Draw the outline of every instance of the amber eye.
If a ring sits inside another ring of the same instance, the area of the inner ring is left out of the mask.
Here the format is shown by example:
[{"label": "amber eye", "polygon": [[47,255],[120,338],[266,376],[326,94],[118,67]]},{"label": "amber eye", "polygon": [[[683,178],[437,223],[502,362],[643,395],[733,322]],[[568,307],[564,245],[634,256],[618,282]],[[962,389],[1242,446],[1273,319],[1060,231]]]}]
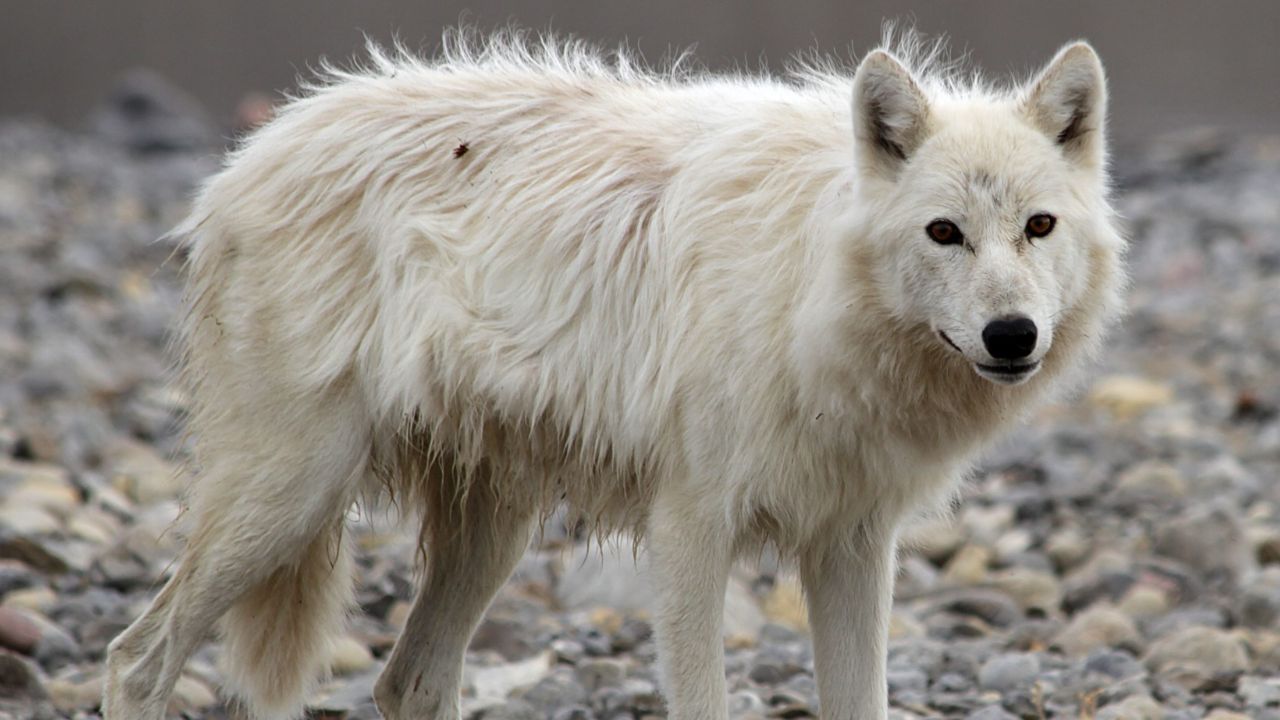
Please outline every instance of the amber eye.
[{"label": "amber eye", "polygon": [[959,244],[963,242],[964,236],[956,225],[950,221],[946,220],[935,220],[927,226],[926,231],[930,238],[937,243],[945,245],[955,244]]},{"label": "amber eye", "polygon": [[1046,236],[1052,232],[1056,223],[1056,218],[1048,214],[1038,214],[1033,216],[1028,220],[1025,230],[1027,235],[1032,238],[1041,238]]}]

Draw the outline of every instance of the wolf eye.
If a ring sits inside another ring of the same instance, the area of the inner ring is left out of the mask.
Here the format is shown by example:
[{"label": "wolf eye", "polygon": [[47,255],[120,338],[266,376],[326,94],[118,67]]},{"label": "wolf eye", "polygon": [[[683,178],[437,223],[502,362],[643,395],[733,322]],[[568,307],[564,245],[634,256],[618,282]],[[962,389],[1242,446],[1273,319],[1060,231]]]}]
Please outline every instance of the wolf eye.
[{"label": "wolf eye", "polygon": [[944,245],[959,244],[963,242],[964,236],[956,225],[950,221],[946,220],[935,220],[926,227],[926,232],[933,241]]},{"label": "wolf eye", "polygon": [[1056,218],[1048,214],[1038,214],[1033,216],[1028,220],[1025,230],[1027,235],[1032,238],[1041,238],[1046,236],[1052,232],[1056,224]]}]

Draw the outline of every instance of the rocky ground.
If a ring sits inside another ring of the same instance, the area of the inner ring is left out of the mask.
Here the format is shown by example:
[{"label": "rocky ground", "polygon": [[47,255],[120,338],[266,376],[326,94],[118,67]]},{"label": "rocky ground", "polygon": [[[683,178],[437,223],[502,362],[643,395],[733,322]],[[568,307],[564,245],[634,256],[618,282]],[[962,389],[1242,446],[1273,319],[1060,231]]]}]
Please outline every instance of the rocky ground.
[{"label": "rocky ground", "polygon": [[[975,475],[953,520],[919,529],[904,556],[893,623],[889,679],[894,718],[1280,718],[1280,378],[1280,138],[1247,140],[1208,133],[1161,139],[1123,151],[1118,163],[1121,210],[1132,231],[1133,311],[1110,345],[1102,367],[1077,401],[1050,408],[991,455]],[[215,169],[220,140],[190,109],[140,78],[95,115],[92,132],[72,134],[32,122],[0,122],[0,718],[95,717],[106,643],[137,614],[172,568],[180,540],[169,527],[179,512],[183,396],[166,387],[165,334],[180,298],[172,243],[156,239],[181,216],[193,184]],[[644,582],[626,551],[590,554],[552,522],[493,607],[468,655],[465,705],[470,717],[583,719],[660,716]],[[733,717],[810,717],[818,713],[810,647],[798,587],[767,564],[738,571],[728,597],[727,666]],[[370,691],[413,593],[413,544],[388,521],[352,518],[362,551],[359,608],[333,663],[336,677],[312,697],[312,718],[375,718]],[[215,645],[198,654],[177,688],[172,710],[192,718],[235,718],[220,697]]]}]

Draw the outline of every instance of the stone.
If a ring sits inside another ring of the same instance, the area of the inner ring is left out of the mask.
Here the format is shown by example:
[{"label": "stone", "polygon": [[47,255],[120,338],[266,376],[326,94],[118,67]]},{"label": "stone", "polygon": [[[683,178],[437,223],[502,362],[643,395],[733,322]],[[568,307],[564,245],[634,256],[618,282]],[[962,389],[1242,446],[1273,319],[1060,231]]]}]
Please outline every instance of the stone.
[{"label": "stone", "polygon": [[1144,583],[1135,585],[1126,592],[1117,605],[1119,610],[1135,620],[1143,620],[1159,616],[1169,611],[1172,605],[1168,592],[1159,587]]},{"label": "stone", "polygon": [[1205,715],[1203,720],[1254,720],[1249,715],[1221,708],[1216,708]]},{"label": "stone", "polygon": [[[589,702],[590,694],[588,690],[579,680],[579,675],[574,668],[558,666],[552,668],[548,674],[529,688],[516,691],[516,695],[526,702],[542,711],[544,717],[552,714],[564,705],[581,705]],[[618,683],[601,687],[616,687],[622,683],[620,677]]]},{"label": "stone", "polygon": [[475,668],[464,682],[471,687],[474,696],[478,699],[505,699],[513,690],[532,686],[548,674],[552,665],[552,656],[548,651],[521,661],[486,667]]},{"label": "stone", "polygon": [[109,452],[111,458],[111,472],[114,487],[135,502],[146,505],[163,500],[170,500],[180,492],[182,485],[182,475],[178,467],[160,456],[152,447],[135,441],[121,440]]},{"label": "stone", "polygon": [[57,602],[58,596],[54,591],[45,586],[16,589],[3,595],[3,605],[11,608],[44,614]]},{"label": "stone", "polygon": [[30,478],[21,483],[6,499],[6,504],[21,509],[29,509],[38,508],[52,514],[58,518],[65,518],[81,504],[80,492],[66,479],[64,470],[63,477],[53,479],[40,476]]},{"label": "stone", "polygon": [[1235,513],[1222,507],[1173,518],[1159,524],[1156,530],[1153,547],[1156,553],[1183,563],[1204,575],[1218,574],[1230,578],[1236,578],[1247,564],[1247,550],[1241,525]]},{"label": "stone", "polygon": [[519,660],[535,654],[538,650],[533,643],[525,623],[511,618],[486,617],[472,636],[469,648],[473,650],[490,650],[498,653],[506,660]]},{"label": "stone", "polygon": [[1028,689],[1033,683],[1040,670],[1041,665],[1038,656],[1032,653],[1008,653],[993,657],[982,665],[978,675],[979,684],[982,688],[1004,694],[1021,689]]},{"label": "stone", "polygon": [[764,616],[767,621],[802,632],[808,632],[808,614],[803,592],[797,580],[789,576],[783,576],[776,579],[774,584],[765,598],[763,606]]},{"label": "stone", "polygon": [[1192,687],[1206,680],[1220,675],[1243,672],[1249,669],[1249,661],[1245,643],[1228,632],[1210,627],[1194,626],[1179,630],[1159,639],[1151,647],[1143,660],[1152,672],[1172,677],[1186,687]]},{"label": "stone", "polygon": [[992,558],[992,551],[986,547],[972,544],[963,546],[951,559],[946,565],[942,575],[942,581],[947,584],[958,585],[973,585],[983,582],[986,578],[987,570]]},{"label": "stone", "polygon": [[1238,687],[1240,696],[1250,708],[1260,709],[1280,707],[1280,678],[1272,677],[1244,676],[1239,679]]},{"label": "stone", "polygon": [[747,690],[741,690],[730,694],[728,699],[729,717],[733,720],[762,720],[766,715],[767,709],[762,699],[754,692]]},{"label": "stone", "polygon": [[88,678],[76,679],[52,679],[45,684],[45,688],[55,707],[64,714],[70,715],[80,711],[89,711],[98,707],[102,699],[105,682],[103,675],[94,675]]},{"label": "stone", "polygon": [[15,654],[0,649],[0,698],[25,701],[32,704],[49,699],[47,693],[40,680],[38,672],[32,665]]},{"label": "stone", "polygon": [[120,530],[119,523],[109,514],[104,511],[91,507],[85,507],[67,520],[66,530],[76,537],[100,546],[106,546],[111,544]]},{"label": "stone", "polygon": [[580,663],[577,668],[577,677],[579,682],[588,693],[593,692],[603,687],[613,687],[621,685],[625,677],[626,667],[621,661],[612,659],[591,659]]},{"label": "stone", "polygon": [[1153,408],[1171,403],[1174,397],[1173,389],[1165,383],[1137,376],[1114,375],[1103,378],[1095,382],[1089,394],[1089,400],[1093,405],[1109,412],[1120,420],[1129,420]]},{"label": "stone", "polygon": [[1143,695],[1133,695],[1117,703],[1105,706],[1096,713],[1096,720],[1165,720],[1166,716],[1164,708],[1149,696]]},{"label": "stone", "polygon": [[1011,568],[993,574],[991,580],[994,585],[1013,599],[1025,611],[1036,611],[1046,616],[1058,613],[1062,598],[1061,584],[1053,574],[1022,568]]},{"label": "stone", "polygon": [[901,543],[905,553],[918,554],[936,566],[942,566],[964,543],[966,536],[959,522],[953,516],[937,517],[932,516],[907,526],[903,532]]},{"label": "stone", "polygon": [[561,638],[553,641],[551,645],[551,649],[555,656],[557,662],[564,663],[575,664],[583,660],[586,650],[582,644],[574,640]]},{"label": "stone", "polygon": [[15,651],[27,655],[31,655],[40,641],[42,634],[41,626],[32,619],[28,614],[11,607],[0,606],[0,647]]},{"label": "stone", "polygon": [[764,685],[777,685],[804,671],[804,663],[798,653],[790,651],[784,646],[764,646],[757,655],[748,673],[748,677],[754,682]]},{"label": "stone", "polygon": [[345,676],[359,674],[374,666],[374,659],[369,649],[363,643],[348,634],[336,640],[333,646],[330,661],[330,666],[333,673],[338,676]]},{"label": "stone", "polygon": [[10,593],[20,590],[30,588],[42,582],[35,571],[25,563],[14,559],[0,559],[0,597],[8,597]]},{"label": "stone", "polygon": [[1174,466],[1161,461],[1149,460],[1140,462],[1124,471],[1118,476],[1115,487],[1109,497],[1109,501],[1119,506],[1134,508],[1157,503],[1163,503],[1182,498],[1187,493],[1187,482]]},{"label": "stone", "polygon": [[1045,549],[1050,558],[1059,570],[1069,570],[1077,566],[1087,558],[1091,550],[1091,542],[1078,528],[1070,527],[1053,533],[1046,542]]},{"label": "stone", "polygon": [[1021,609],[1006,595],[998,591],[972,587],[965,587],[941,595],[936,603],[935,608],[965,616],[978,618],[989,625],[1004,628],[1012,625],[1022,618]]},{"label": "stone", "polygon": [[1239,596],[1237,613],[1240,623],[1248,627],[1261,628],[1274,627],[1280,620],[1280,567],[1274,566],[1264,569],[1246,584]]},{"label": "stone", "polygon": [[217,704],[216,694],[203,682],[184,673],[178,680],[169,701],[168,710],[170,714],[193,714]]},{"label": "stone", "polygon": [[1136,677],[1140,677],[1146,674],[1144,666],[1130,653],[1102,648],[1092,652],[1085,661],[1084,670],[1089,673],[1096,673],[1118,681]]},{"label": "stone", "polygon": [[925,625],[906,611],[895,608],[891,613],[890,620],[889,635],[890,641],[895,641],[907,639],[924,637],[927,631]]},{"label": "stone", "polygon": [[6,532],[25,537],[36,536],[55,533],[62,529],[62,524],[55,514],[40,507],[8,506],[0,509],[0,529]]},{"label": "stone", "polygon": [[1067,654],[1073,656],[1085,656],[1099,649],[1111,648],[1142,649],[1142,640],[1139,631],[1131,618],[1113,607],[1102,605],[1097,605],[1082,612],[1073,617],[1065,628],[1055,637],[1052,644]]}]

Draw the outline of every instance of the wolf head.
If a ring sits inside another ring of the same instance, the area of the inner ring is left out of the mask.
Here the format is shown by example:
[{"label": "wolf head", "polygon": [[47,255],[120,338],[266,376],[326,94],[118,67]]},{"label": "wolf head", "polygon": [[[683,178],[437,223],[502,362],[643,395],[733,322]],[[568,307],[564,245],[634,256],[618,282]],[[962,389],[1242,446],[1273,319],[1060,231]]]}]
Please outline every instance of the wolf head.
[{"label": "wolf head", "polygon": [[1107,201],[1105,121],[1107,98],[1103,68],[1091,46],[1079,41],[1062,48],[1044,70],[1024,86],[1002,93],[954,86],[927,74],[914,73],[888,51],[875,51],[861,62],[854,79],[853,112],[858,181],[869,204],[859,224],[879,256],[872,270],[877,291],[902,322],[929,327],[935,342],[993,384],[1020,384],[1035,375],[1053,349],[1058,327],[1090,294],[1090,258],[1096,244],[1118,242]]}]

